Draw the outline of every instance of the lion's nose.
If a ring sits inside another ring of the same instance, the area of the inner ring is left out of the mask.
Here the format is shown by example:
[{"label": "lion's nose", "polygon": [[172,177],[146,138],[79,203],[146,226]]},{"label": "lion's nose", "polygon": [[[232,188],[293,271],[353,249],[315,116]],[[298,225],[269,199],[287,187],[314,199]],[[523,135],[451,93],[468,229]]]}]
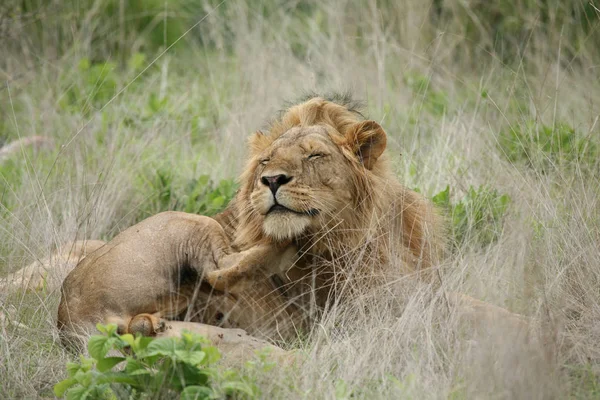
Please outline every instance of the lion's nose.
[{"label": "lion's nose", "polygon": [[275,195],[280,186],[284,185],[291,181],[293,178],[283,174],[271,176],[261,176],[261,183],[269,187],[273,194]]}]

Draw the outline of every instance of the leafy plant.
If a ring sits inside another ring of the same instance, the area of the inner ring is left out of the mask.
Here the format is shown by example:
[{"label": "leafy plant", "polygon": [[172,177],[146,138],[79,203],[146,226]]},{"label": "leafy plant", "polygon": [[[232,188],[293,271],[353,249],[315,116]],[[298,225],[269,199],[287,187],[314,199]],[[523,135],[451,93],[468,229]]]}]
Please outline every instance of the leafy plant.
[{"label": "leafy plant", "polygon": [[600,374],[598,371],[597,366],[590,364],[584,364],[580,365],[576,364],[574,365],[566,365],[565,369],[569,377],[574,394],[573,398],[587,398],[591,399],[600,397]]},{"label": "leafy plant", "polygon": [[186,200],[183,210],[187,212],[205,215],[213,215],[223,210],[234,196],[237,189],[237,184],[231,179],[222,180],[217,184],[213,183],[208,176],[204,175],[196,179],[189,182],[187,188],[186,194],[184,197]]},{"label": "leafy plant", "polygon": [[207,340],[201,336],[191,333],[183,333],[182,338],[155,338],[139,336],[134,337],[130,334],[118,335],[116,324],[104,326],[100,324],[96,327],[103,335],[92,336],[88,343],[88,350],[91,358],[81,357],[80,361],[67,363],[68,378],[54,385],[54,394],[58,397],[64,396],[68,399],[164,398],[179,395],[181,399],[202,399],[219,398],[223,396],[254,397],[258,395],[258,389],[253,383],[235,371],[226,370],[223,374],[213,366],[221,358],[218,349],[209,345]]},{"label": "leafy plant", "polygon": [[[93,61],[86,57],[80,59],[77,66],[77,70],[75,74],[70,71],[68,76],[69,82],[64,94],[60,99],[59,103],[62,108],[75,113],[89,113],[93,108],[100,109],[114,97],[120,87],[122,81],[126,80],[134,85],[140,82],[130,80],[146,66],[146,56],[141,53],[133,53],[128,59],[125,67],[121,67],[114,61]],[[152,93],[148,101],[148,112],[152,114],[162,109],[166,104],[166,100],[157,98],[156,94]],[[71,83],[74,75],[76,79],[75,84]]]},{"label": "leafy plant", "polygon": [[183,183],[170,169],[159,168],[153,176],[143,178],[146,193],[149,189],[152,193],[141,213],[140,219],[144,218],[162,211],[173,210],[210,216],[222,211],[235,195],[237,188],[235,181],[231,179],[220,180],[217,184],[207,175],[203,175]]},{"label": "leafy plant", "polygon": [[[543,0],[514,2],[510,1],[481,2],[471,3],[467,6],[459,6],[453,1],[433,0],[431,20],[452,32],[460,30],[465,53],[470,55],[471,62],[480,59],[471,55],[482,51],[491,52],[501,58],[503,62],[513,62],[522,56],[523,46],[528,46],[530,42],[543,43],[552,48],[560,39],[569,44],[565,49],[568,58],[573,57],[574,53],[580,51],[587,46],[597,46],[598,37],[593,36],[593,43],[586,43],[585,39],[598,24],[598,15],[592,2]],[[561,30],[551,29],[555,26],[565,27]]]},{"label": "leafy plant", "polygon": [[92,107],[100,108],[110,100],[116,92],[118,83],[118,75],[116,70],[116,64],[112,62],[101,62],[93,63],[87,58],[82,58],[77,66],[79,78],[77,84],[71,86],[66,90],[65,94],[60,100],[60,105],[65,109],[75,112],[89,113]]},{"label": "leafy plant", "polygon": [[498,239],[506,211],[510,202],[510,197],[506,194],[501,194],[496,190],[486,186],[481,186],[477,189],[470,187],[465,196],[458,202],[451,202],[450,186],[447,186],[444,190],[433,196],[432,201],[439,207],[445,210],[450,218],[450,229],[454,240],[453,245],[454,249],[466,243],[483,247],[492,243]]},{"label": "leafy plant", "polygon": [[507,131],[502,132],[499,138],[499,146],[504,155],[513,163],[522,162],[539,171],[545,173],[557,166],[567,166],[577,164],[585,166],[594,166],[597,162],[600,152],[597,144],[587,138],[580,135],[572,128],[565,124],[558,124],[554,127],[530,123],[523,126],[517,126]]}]

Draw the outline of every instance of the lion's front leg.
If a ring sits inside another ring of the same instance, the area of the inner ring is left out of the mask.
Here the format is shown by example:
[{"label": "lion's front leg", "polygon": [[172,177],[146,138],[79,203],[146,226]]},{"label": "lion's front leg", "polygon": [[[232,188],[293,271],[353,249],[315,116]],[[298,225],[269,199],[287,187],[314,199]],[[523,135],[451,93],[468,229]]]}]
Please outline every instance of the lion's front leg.
[{"label": "lion's front leg", "polygon": [[244,251],[223,256],[218,262],[218,269],[214,271],[210,271],[206,273],[204,279],[208,283],[215,289],[220,291],[239,292],[246,290],[259,280],[274,274],[286,271],[293,266],[297,259],[297,251],[296,247],[290,244],[261,244]]}]

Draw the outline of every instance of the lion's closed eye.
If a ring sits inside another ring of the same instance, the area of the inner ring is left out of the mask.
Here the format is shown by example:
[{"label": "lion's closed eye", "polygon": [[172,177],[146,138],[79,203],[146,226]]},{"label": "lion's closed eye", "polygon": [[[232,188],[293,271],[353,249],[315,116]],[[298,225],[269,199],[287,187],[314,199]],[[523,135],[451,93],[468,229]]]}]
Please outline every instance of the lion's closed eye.
[{"label": "lion's closed eye", "polygon": [[309,160],[313,160],[327,156],[325,155],[327,154],[316,152],[312,153],[306,158]]}]

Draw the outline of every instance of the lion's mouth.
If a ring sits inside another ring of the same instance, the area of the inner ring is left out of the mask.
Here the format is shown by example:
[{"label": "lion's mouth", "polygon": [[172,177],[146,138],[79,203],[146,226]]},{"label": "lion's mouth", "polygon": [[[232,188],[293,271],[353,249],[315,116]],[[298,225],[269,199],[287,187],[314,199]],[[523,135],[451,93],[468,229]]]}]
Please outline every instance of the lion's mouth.
[{"label": "lion's mouth", "polygon": [[297,211],[289,208],[277,203],[272,206],[267,213],[267,215],[271,214],[290,213],[291,213],[304,216],[315,216],[319,214],[319,210],[313,208],[306,211]]}]

